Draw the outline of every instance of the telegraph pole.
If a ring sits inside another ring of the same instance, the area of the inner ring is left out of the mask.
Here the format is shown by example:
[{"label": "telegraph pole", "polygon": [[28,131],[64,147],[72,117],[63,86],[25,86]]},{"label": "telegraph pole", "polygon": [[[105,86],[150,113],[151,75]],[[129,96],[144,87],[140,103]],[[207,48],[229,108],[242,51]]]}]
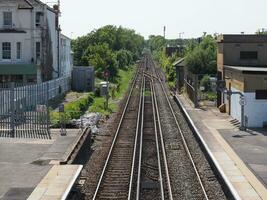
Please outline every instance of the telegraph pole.
[{"label": "telegraph pole", "polygon": [[165,40],[166,36],[166,26],[164,26],[163,35]]}]

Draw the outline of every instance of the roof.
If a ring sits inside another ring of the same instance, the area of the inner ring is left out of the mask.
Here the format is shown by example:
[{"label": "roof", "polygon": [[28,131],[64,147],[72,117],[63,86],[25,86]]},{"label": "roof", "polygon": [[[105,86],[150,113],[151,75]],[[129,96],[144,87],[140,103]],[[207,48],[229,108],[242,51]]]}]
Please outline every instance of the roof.
[{"label": "roof", "polygon": [[0,4],[5,3],[18,3],[18,8],[21,9],[31,9],[33,8],[31,4],[28,0],[7,0],[9,1],[5,0],[0,0]]},{"label": "roof", "polygon": [[185,58],[181,58],[183,59],[179,59],[179,60],[174,62],[173,65],[174,66],[182,66],[180,67],[185,66]]},{"label": "roof", "polygon": [[31,4],[34,5],[34,3],[41,4],[42,5],[46,5],[48,10],[52,12],[56,13],[58,12],[46,4],[44,3],[40,0],[24,0],[27,1]]},{"label": "roof", "polygon": [[228,68],[228,70],[241,72],[244,74],[254,74],[263,73],[267,73],[267,66],[265,67],[260,67],[244,66],[225,66],[223,67],[227,70]]},{"label": "roof", "polygon": [[60,33],[60,36],[69,40],[73,40],[71,38],[62,33]]},{"label": "roof", "polygon": [[[58,12],[46,4],[39,0],[8,0],[8,3],[18,3],[18,8],[21,9],[33,9],[34,5],[38,4],[42,5],[46,5],[48,10],[52,12],[56,13]],[[0,4],[3,3],[7,3],[7,0],[0,0]]]},{"label": "roof", "polygon": [[263,35],[249,34],[224,34],[219,36],[217,42],[220,43],[267,43],[267,35]]},{"label": "roof", "polygon": [[36,75],[37,73],[37,67],[36,65],[28,64],[0,64],[0,75]]}]

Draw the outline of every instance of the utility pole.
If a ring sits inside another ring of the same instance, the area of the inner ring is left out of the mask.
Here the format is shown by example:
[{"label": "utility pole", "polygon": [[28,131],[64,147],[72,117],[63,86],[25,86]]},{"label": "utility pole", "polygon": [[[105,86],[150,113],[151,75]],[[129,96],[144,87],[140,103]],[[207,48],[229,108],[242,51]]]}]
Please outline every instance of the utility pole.
[{"label": "utility pole", "polygon": [[107,88],[106,91],[106,95],[105,110],[109,109],[108,108],[109,94],[109,79],[110,73],[106,67],[106,69],[104,73],[104,77],[106,78],[106,82],[107,86],[106,84]]},{"label": "utility pole", "polygon": [[165,40],[166,37],[166,26],[164,26],[164,29],[163,34]]},{"label": "utility pole", "polygon": [[182,39],[182,34],[183,36],[184,32],[180,32],[179,35],[179,39]]}]

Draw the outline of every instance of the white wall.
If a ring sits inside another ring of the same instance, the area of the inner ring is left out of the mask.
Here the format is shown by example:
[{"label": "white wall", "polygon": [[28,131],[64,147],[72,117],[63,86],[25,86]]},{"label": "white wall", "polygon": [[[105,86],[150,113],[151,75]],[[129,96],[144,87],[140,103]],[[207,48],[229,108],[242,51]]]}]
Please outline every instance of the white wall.
[{"label": "white wall", "polygon": [[[32,57],[31,46],[31,11],[29,10],[18,10],[17,7],[12,4],[8,4],[5,6],[1,6],[0,4],[0,27],[2,30],[3,22],[3,12],[6,11],[12,11],[12,16],[13,28],[17,28],[16,29],[25,31],[27,33],[0,33],[0,64],[2,63],[6,63],[6,61],[2,60],[2,42],[11,42],[11,50],[12,52],[11,59],[8,63],[16,64],[17,63],[22,63],[26,64],[30,63]],[[22,52],[21,59],[19,60],[16,59],[16,44],[17,42],[21,42]]]},{"label": "white wall", "polygon": [[60,39],[60,68],[61,76],[63,76],[67,74],[71,74],[71,73],[73,66],[72,58],[71,53],[71,39],[61,34]]},{"label": "white wall", "polygon": [[[267,122],[267,100],[256,100],[255,98],[255,94],[256,93],[253,92],[249,93],[244,93],[245,98],[246,102],[245,109],[245,114],[248,118],[248,127],[261,127],[263,126],[263,122]],[[240,121],[241,121],[241,107],[239,103],[240,97],[239,99],[239,95],[232,95],[231,102],[231,116],[236,119]],[[238,91],[237,89],[233,88],[232,87],[232,91]]]},{"label": "white wall", "polygon": [[245,113],[248,117],[248,126],[251,127],[261,127],[263,126],[263,122],[267,122],[267,100],[256,100],[255,97],[255,93],[245,93],[245,97],[247,102],[247,104],[245,107]]},{"label": "white wall", "polygon": [[[54,71],[58,72],[58,31],[56,29],[55,17],[55,13],[51,12],[52,11],[47,10],[47,14],[48,24],[51,36],[52,47],[53,61],[53,65]],[[58,76],[58,74],[54,72],[53,74],[53,78],[57,78]]]}]

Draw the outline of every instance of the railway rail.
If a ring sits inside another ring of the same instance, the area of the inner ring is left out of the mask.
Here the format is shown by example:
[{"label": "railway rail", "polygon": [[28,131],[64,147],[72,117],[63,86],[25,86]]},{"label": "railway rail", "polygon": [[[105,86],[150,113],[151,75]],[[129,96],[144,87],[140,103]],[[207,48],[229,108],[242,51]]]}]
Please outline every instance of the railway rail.
[{"label": "railway rail", "polygon": [[145,54],[141,62],[140,68],[133,83],[122,114],[113,140],[92,200],[99,199],[126,199],[130,200],[137,199],[166,199],[170,200],[177,199],[233,199],[228,189],[223,186],[220,178],[213,169],[201,146],[191,131],[189,126],[177,107],[171,99],[165,84],[165,78],[161,75],[156,67],[151,55]]}]

